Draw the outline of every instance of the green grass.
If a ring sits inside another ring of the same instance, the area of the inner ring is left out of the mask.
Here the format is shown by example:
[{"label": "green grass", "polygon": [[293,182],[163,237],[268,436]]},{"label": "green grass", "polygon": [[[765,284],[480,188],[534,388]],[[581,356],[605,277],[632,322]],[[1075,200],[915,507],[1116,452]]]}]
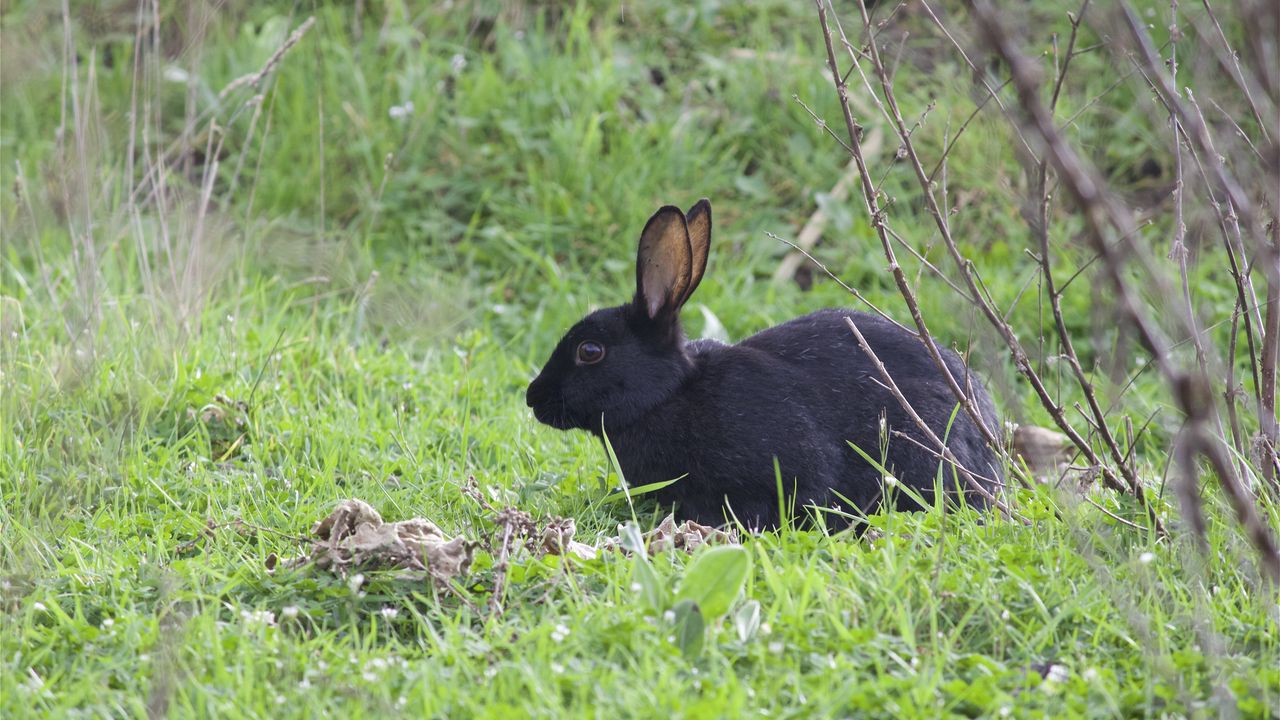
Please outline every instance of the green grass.
[{"label": "green grass", "polygon": [[[634,590],[633,561],[611,552],[592,562],[515,556],[502,615],[485,610],[498,573],[488,552],[452,591],[369,571],[363,583],[305,570],[265,571],[268,555],[299,555],[300,537],[341,498],[362,497],[391,521],[420,515],[471,539],[493,532],[492,519],[461,491],[472,476],[494,504],[577,519],[579,539],[594,542],[631,518],[625,504],[600,502],[618,481],[598,443],[537,425],[522,401],[524,388],[564,328],[590,307],[628,298],[636,233],[656,206],[712,197],[717,219],[710,269],[684,319],[696,337],[705,304],[735,339],[811,309],[854,302],[820,277],[809,292],[768,280],[785,250],[763,232],[793,237],[847,161],[791,97],[840,125],[809,4],[464,4],[452,11],[376,2],[358,19],[348,4],[231,3],[196,37],[198,11],[167,9],[160,54],[140,56],[152,155],[127,175],[134,11],[125,3],[72,3],[81,126],[73,124],[58,11],[30,1],[4,10],[0,266],[0,411],[0,715],[8,717],[420,715],[446,717],[934,717],[943,715],[1037,717],[1273,716],[1280,703],[1280,611],[1222,501],[1208,489],[1210,562],[1195,553],[1162,480],[1179,419],[1154,377],[1144,375],[1126,394],[1102,383],[1116,420],[1156,418],[1136,449],[1172,538],[1158,539],[1131,500],[1094,488],[1088,498],[1141,528],[1134,529],[1047,485],[1008,496],[1030,525],[970,512],[877,515],[867,539],[791,529],[747,538],[753,568],[742,597],[694,657],[680,652],[669,620]],[[950,194],[966,203],[953,228],[978,260],[996,304],[1008,308],[1030,275],[1029,235],[1017,206],[1023,181],[1003,119],[980,115],[949,159]],[[901,99],[915,114],[937,103],[916,138],[933,157],[973,108],[968,71],[933,38],[899,70]],[[1117,178],[1168,143],[1168,129],[1122,84],[1073,128],[1073,139]],[[936,334],[970,348],[1010,420],[1045,423],[1045,415],[976,317],[936,282],[920,283],[922,307]],[[879,305],[906,316],[865,216],[837,211],[817,257]],[[888,163],[880,159],[895,229],[923,250],[933,237],[908,170]],[[1084,281],[1063,299],[1088,363],[1107,355],[1116,331],[1097,318]],[[313,13],[318,21],[263,86],[260,106],[249,88],[218,97],[231,80],[260,69],[290,31]],[[1059,113],[1068,115],[1111,84],[1112,59],[1082,55]],[[1080,222],[1064,209],[1053,219],[1063,273],[1089,259],[1072,241]],[[207,208],[199,200],[210,119],[225,133]],[[1231,300],[1229,277],[1202,267],[1192,280],[1206,307]],[[165,200],[126,197],[166,149]],[[1030,297],[1010,317],[1026,339],[1050,326]],[[688,560],[676,553],[652,561],[661,585],[678,587]],[[734,620],[750,601],[760,603],[760,626]],[[1157,244],[1170,223],[1159,217],[1144,229]],[[639,502],[640,525],[656,523],[655,508]],[[188,151],[181,130],[197,117]],[[902,20],[926,38],[923,19]]]}]

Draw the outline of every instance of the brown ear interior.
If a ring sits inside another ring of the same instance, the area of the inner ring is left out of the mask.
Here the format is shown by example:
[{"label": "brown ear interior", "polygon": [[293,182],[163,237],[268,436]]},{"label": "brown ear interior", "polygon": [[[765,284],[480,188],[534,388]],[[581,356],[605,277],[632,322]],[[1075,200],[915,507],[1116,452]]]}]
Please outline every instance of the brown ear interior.
[{"label": "brown ear interior", "polygon": [[691,296],[703,277],[706,268],[711,240],[712,220],[711,207],[708,199],[702,198],[686,213],[686,221],[689,235],[691,252],[691,275],[689,284],[685,291],[681,304]]},{"label": "brown ear interior", "polygon": [[665,206],[656,212],[647,223],[641,235],[637,259],[637,301],[642,303],[649,318],[654,319],[664,310],[671,312],[678,310],[689,288],[692,257],[688,231],[684,214],[674,206]]}]

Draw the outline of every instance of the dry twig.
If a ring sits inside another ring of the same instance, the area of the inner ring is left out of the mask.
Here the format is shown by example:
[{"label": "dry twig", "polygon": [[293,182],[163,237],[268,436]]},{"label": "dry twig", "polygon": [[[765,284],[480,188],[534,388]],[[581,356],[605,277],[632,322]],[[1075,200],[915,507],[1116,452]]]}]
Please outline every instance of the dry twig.
[{"label": "dry twig", "polygon": [[[1209,425],[1214,412],[1208,380],[1203,373],[1186,371],[1175,365],[1169,351],[1169,342],[1141,306],[1126,275],[1129,260],[1143,270],[1158,296],[1166,296],[1159,273],[1154,272],[1149,255],[1136,239],[1135,224],[1130,211],[1113,196],[1095,172],[1068,143],[1053,122],[1047,107],[1041,99],[1034,69],[1015,44],[993,7],[988,2],[975,2],[974,13],[992,51],[1008,65],[1026,124],[1044,143],[1045,152],[1062,181],[1078,205],[1087,228],[1086,237],[1103,258],[1101,268],[1114,292],[1121,319],[1134,329],[1187,419],[1183,437],[1190,450],[1208,461],[1259,556],[1261,570],[1272,582],[1280,582],[1280,554],[1270,530],[1263,522],[1252,497],[1236,475],[1224,446],[1209,433]],[[1137,23],[1130,12],[1126,20],[1137,35]],[[1117,247],[1108,240],[1115,235],[1123,240]],[[1184,326],[1179,329],[1187,331],[1182,316],[1174,316]]]}]

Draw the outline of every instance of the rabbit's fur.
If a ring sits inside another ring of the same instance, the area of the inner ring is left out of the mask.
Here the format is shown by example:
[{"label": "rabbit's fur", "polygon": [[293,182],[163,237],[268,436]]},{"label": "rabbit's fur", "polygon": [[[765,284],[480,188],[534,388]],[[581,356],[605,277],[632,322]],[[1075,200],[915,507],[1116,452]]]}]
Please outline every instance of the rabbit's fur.
[{"label": "rabbit's fur", "polygon": [[[841,510],[826,515],[828,526],[847,526],[849,515],[873,512],[887,492],[899,508],[919,508],[911,498],[886,486],[882,472],[849,446],[855,445],[930,503],[937,484],[979,508],[987,504],[948,463],[944,468],[934,446],[895,399],[845,323],[850,317],[915,410],[992,496],[1001,476],[998,456],[957,401],[916,334],[878,316],[842,309],[820,310],[763,331],[732,346],[709,340],[685,341],[678,312],[703,276],[710,244],[711,210],[705,198],[686,214],[671,205],[658,210],[642,231],[637,261],[637,290],[631,303],[591,313],[567,332],[527,391],[527,401],[538,420],[552,427],[606,433],[628,482],[632,487],[683,477],[655,493],[660,504],[674,505],[678,516],[714,526],[735,518],[750,528],[776,527],[780,521],[779,477],[788,511],[802,516],[808,506]],[[953,351],[939,349],[959,386],[969,389],[984,421],[995,428],[996,410],[987,392]]]}]

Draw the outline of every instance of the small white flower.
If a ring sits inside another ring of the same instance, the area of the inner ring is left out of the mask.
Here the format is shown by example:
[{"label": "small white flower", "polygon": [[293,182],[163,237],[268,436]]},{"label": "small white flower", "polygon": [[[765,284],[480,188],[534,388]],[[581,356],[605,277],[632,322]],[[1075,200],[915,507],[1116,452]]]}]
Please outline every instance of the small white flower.
[{"label": "small white flower", "polygon": [[1155,557],[1153,553],[1149,552],[1145,552],[1140,555],[1138,559],[1141,564],[1149,564],[1154,561]]},{"label": "small white flower", "polygon": [[249,624],[271,626],[275,625],[276,621],[275,615],[273,612],[265,610],[241,610],[241,616],[242,620]]},{"label": "small white flower", "polygon": [[784,644],[779,641],[773,641],[768,644],[768,651],[772,654],[779,655],[783,652],[784,648]]},{"label": "small white flower", "polygon": [[558,643],[562,642],[570,633],[570,629],[562,624],[557,624],[551,634],[552,640]]},{"label": "small white flower", "polygon": [[884,477],[884,481],[887,486],[891,487],[895,487],[899,485],[899,480],[895,476],[886,474]]},{"label": "small white flower", "polygon": [[399,613],[398,609],[393,607],[385,607],[380,610],[380,613],[384,619],[391,620],[396,618]]},{"label": "small white flower", "polygon": [[1066,682],[1069,678],[1069,673],[1066,667],[1058,664],[1052,664],[1047,671],[1044,682],[1058,684]]},{"label": "small white flower", "polygon": [[467,61],[464,55],[460,53],[453,55],[450,60],[450,68],[452,73],[456,75],[462,72],[467,67]]},{"label": "small white flower", "polygon": [[414,110],[414,105],[412,101],[407,101],[402,105],[393,106],[388,110],[390,118],[397,120],[401,120],[406,118],[413,114]]},{"label": "small white flower", "polygon": [[630,589],[633,593],[637,593],[641,592],[643,588],[640,583],[636,582],[630,585]]},{"label": "small white flower", "polygon": [[311,688],[312,685],[309,679],[305,678],[298,682],[298,688],[304,690]]},{"label": "small white flower", "polygon": [[38,602],[33,603],[33,609],[39,612],[44,612],[48,609],[42,602],[36,601]]},{"label": "small white flower", "polygon": [[101,623],[101,627],[104,629],[109,629],[114,626],[114,620],[111,618],[104,618]]},{"label": "small white flower", "polygon": [[669,623],[674,622],[676,616],[673,610],[666,610],[663,615],[663,620]]},{"label": "small white flower", "polygon": [[1081,677],[1086,681],[1091,683],[1100,680],[1100,674],[1098,670],[1092,666],[1083,671]]},{"label": "small white flower", "polygon": [[357,573],[348,578],[348,586],[351,592],[355,593],[359,591],[364,582],[364,577],[362,573]]},{"label": "small white flower", "polygon": [[563,665],[557,662],[550,662],[550,668],[554,674],[560,675],[564,673],[565,669]]}]

